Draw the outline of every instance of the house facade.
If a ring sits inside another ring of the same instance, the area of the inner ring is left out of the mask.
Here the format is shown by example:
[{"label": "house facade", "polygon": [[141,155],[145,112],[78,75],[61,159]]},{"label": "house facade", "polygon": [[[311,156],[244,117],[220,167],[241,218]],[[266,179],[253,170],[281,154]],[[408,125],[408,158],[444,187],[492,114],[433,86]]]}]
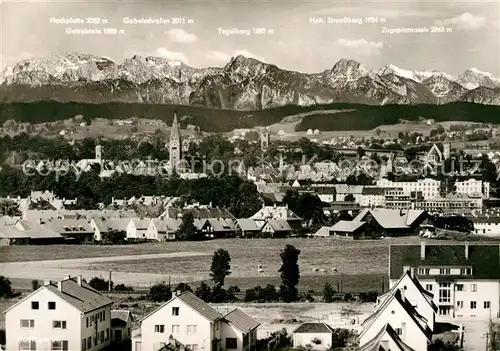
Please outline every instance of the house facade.
[{"label": "house facade", "polygon": [[438,306],[438,314],[437,319],[464,318],[483,320],[497,318],[500,314],[500,244],[473,244],[465,243],[461,245],[431,245],[423,242],[419,245],[390,245],[390,262],[389,275],[391,288],[396,283],[403,272],[414,269],[416,278],[425,289],[434,294],[433,302]]},{"label": "house facade", "polygon": [[63,280],[58,282],[47,282],[41,287],[5,311],[6,329],[6,342],[7,350],[77,350],[88,351],[100,350],[110,345],[111,311],[112,300],[98,292],[82,281],[81,276],[75,278],[67,277]]},{"label": "house facade", "polygon": [[333,330],[330,326],[325,323],[304,323],[296,329],[293,333],[293,347],[296,348],[305,347],[309,347],[313,350],[327,350],[332,347],[333,335]]},{"label": "house facade", "polygon": [[205,350],[216,351],[224,349],[229,350],[246,350],[256,343],[256,330],[259,324],[242,312],[237,313],[233,311],[226,316],[227,318],[191,292],[178,293],[171,299],[145,317],[140,322],[140,329],[132,334],[132,351],[156,351],[169,344],[183,345],[187,349],[192,351]]}]

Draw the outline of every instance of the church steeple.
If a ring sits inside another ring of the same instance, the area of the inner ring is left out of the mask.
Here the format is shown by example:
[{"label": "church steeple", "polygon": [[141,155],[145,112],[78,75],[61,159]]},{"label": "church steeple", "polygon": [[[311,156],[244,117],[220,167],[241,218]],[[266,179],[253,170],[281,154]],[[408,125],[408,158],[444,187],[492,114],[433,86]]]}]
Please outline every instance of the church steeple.
[{"label": "church steeple", "polygon": [[170,164],[171,168],[179,169],[179,162],[181,161],[182,147],[182,143],[180,130],[177,118],[177,111],[174,111],[174,115],[173,122],[170,134],[169,149],[169,154]]}]

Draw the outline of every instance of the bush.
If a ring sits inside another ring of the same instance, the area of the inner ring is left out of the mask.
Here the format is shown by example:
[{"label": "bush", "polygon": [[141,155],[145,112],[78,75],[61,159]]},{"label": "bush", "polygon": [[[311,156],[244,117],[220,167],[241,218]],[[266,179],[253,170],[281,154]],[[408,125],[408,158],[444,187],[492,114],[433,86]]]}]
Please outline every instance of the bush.
[{"label": "bush", "polygon": [[109,282],[102,278],[98,277],[93,277],[88,284],[94,289],[100,291],[107,291],[109,288],[109,284],[111,284],[111,290],[113,287],[113,281]]},{"label": "bush", "polygon": [[5,276],[0,276],[0,297],[10,298],[14,296],[13,290],[12,289],[10,280],[4,277]]},{"label": "bush", "polygon": [[131,287],[127,286],[123,284],[119,284],[112,289],[115,291],[125,291],[123,292],[129,291],[133,291],[135,290]]},{"label": "bush", "polygon": [[32,286],[32,290],[35,291],[40,287],[39,281],[37,280],[32,280],[31,284]]},{"label": "bush", "polygon": [[172,292],[169,286],[164,283],[157,283],[150,288],[150,291],[148,295],[148,299],[155,302],[162,302],[170,300],[172,297]]},{"label": "bush", "polygon": [[274,302],[279,300],[279,295],[275,286],[271,284],[267,284],[263,289],[260,285],[250,289],[245,290],[245,302]]},{"label": "bush", "polygon": [[346,302],[351,302],[355,300],[352,294],[350,293],[346,293],[343,298],[343,301]]},{"label": "bush", "polygon": [[378,295],[379,294],[375,291],[370,291],[366,293],[360,293],[359,297],[361,302],[373,303],[377,301]]}]

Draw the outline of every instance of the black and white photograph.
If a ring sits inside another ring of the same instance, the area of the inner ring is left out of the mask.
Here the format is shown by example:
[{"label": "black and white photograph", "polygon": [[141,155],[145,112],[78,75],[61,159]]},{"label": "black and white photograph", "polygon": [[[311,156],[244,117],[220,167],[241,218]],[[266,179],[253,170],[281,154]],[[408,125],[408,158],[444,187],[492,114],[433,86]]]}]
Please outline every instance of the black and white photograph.
[{"label": "black and white photograph", "polygon": [[345,0],[0,0],[0,351],[500,351],[500,0]]}]

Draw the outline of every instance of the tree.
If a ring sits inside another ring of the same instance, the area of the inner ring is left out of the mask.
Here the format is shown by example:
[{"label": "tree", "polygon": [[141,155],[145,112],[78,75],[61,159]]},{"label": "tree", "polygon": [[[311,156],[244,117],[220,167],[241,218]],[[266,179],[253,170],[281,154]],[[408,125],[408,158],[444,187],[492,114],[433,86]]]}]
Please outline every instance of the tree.
[{"label": "tree", "polygon": [[154,285],[150,288],[150,291],[148,296],[149,300],[156,302],[162,302],[170,300],[172,297],[172,292],[169,286],[167,285],[163,282],[164,283],[158,283]]},{"label": "tree", "polygon": [[102,239],[103,243],[108,244],[112,244],[114,245],[119,244],[125,241],[126,237],[126,232],[122,230],[111,230],[108,232],[102,233]]},{"label": "tree", "polygon": [[109,288],[109,283],[111,283],[111,290],[113,287],[113,281],[109,282],[102,278],[98,277],[93,277],[88,284],[93,288],[96,290],[101,291],[107,291]]},{"label": "tree", "polygon": [[327,303],[330,303],[334,301],[335,293],[329,282],[326,282],[323,291],[323,301]]},{"label": "tree", "polygon": [[10,280],[4,277],[5,276],[0,276],[0,297],[10,298],[14,296],[13,290],[12,289]]},{"label": "tree", "polygon": [[193,291],[191,287],[187,284],[182,282],[176,286],[175,291],[180,291],[181,293],[184,292],[188,291],[192,292]]},{"label": "tree", "polygon": [[365,156],[365,152],[363,148],[360,145],[357,149],[357,153],[359,158],[361,158]]},{"label": "tree", "polygon": [[37,280],[32,280],[31,284],[32,286],[32,290],[35,291],[40,287],[39,281]]},{"label": "tree", "polygon": [[221,248],[215,251],[212,258],[211,270],[210,275],[216,286],[223,287],[224,283],[226,277],[231,274],[231,268],[230,263],[231,259],[229,253],[225,250]]},{"label": "tree", "polygon": [[353,194],[348,194],[344,197],[344,201],[347,202],[354,202],[355,200],[355,198]]},{"label": "tree", "polygon": [[197,238],[198,230],[194,224],[194,217],[192,213],[188,212],[184,214],[182,218],[182,222],[177,232],[177,239],[180,240],[184,240],[188,241],[190,240],[194,240]]},{"label": "tree", "polygon": [[292,302],[297,301],[298,297],[298,291],[297,286],[299,282],[300,276],[300,272],[298,262],[300,250],[296,249],[293,245],[287,244],[280,254],[282,264],[279,270],[281,279],[280,290],[280,295],[281,299],[285,302]]},{"label": "tree", "polygon": [[16,216],[21,216],[21,213],[19,209],[19,205],[14,202],[15,201],[7,200],[4,200],[0,201],[0,215],[3,216],[7,216],[11,217]]},{"label": "tree", "polygon": [[206,302],[211,302],[212,292],[209,286],[204,282],[203,281],[197,289],[196,287],[195,294],[195,295],[201,299]]}]

